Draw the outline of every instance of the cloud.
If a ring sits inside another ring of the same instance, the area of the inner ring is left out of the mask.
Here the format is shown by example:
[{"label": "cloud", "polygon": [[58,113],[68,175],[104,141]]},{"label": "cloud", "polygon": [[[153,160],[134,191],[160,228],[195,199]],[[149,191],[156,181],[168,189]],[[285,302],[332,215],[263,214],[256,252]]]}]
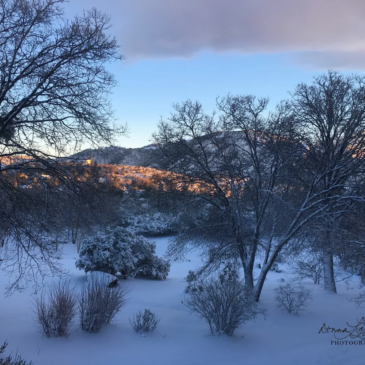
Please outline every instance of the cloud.
[{"label": "cloud", "polygon": [[[221,53],[228,52],[253,53],[289,53],[296,54],[292,60],[317,67],[327,60],[331,60],[334,66],[338,65],[357,64],[365,51],[365,0],[360,0],[103,0],[103,10],[112,14],[113,19],[123,51],[130,59],[144,59],[174,57],[190,57],[205,50]],[[95,1],[95,5],[99,8],[101,3]]]},{"label": "cloud", "polygon": [[344,69],[356,70],[357,69],[361,70],[365,70],[365,50],[360,51],[351,52],[305,52],[297,53],[289,55],[289,59],[293,62],[301,65],[309,69],[319,69],[326,70],[331,69],[335,70]]}]

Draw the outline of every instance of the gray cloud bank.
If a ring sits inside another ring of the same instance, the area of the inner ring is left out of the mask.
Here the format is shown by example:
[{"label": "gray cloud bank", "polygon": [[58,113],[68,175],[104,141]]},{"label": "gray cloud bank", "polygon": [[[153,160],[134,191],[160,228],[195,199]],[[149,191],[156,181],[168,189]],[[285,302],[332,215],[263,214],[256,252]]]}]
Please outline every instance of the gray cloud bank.
[{"label": "gray cloud bank", "polygon": [[131,59],[144,59],[174,57],[189,57],[203,50],[210,50],[215,52],[264,53],[290,53],[294,61],[313,67],[338,67],[345,68],[354,66],[364,68],[365,40],[365,0],[104,0],[101,4],[100,0],[95,6],[103,5],[103,10],[111,13],[118,32],[118,37],[124,53]]}]

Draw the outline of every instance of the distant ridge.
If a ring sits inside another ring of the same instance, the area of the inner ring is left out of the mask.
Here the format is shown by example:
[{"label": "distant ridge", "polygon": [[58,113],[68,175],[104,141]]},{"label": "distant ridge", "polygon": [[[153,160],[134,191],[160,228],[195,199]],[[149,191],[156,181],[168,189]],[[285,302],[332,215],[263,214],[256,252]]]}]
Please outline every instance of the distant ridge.
[{"label": "distant ridge", "polygon": [[[157,156],[157,144],[152,144],[139,148],[127,148],[115,146],[104,147],[93,149],[86,149],[68,157],[85,160],[92,159],[99,164],[106,164],[123,165],[149,167],[159,169],[163,169],[161,158]],[[203,140],[210,144],[213,137],[217,139],[225,137],[229,137],[240,140],[242,133],[241,131],[219,131],[199,137]],[[188,143],[194,143],[194,139],[188,141]]]},{"label": "distant ridge", "polygon": [[155,153],[156,145],[151,144],[140,148],[125,148],[116,146],[112,146],[93,149],[86,149],[70,156],[69,157],[82,160],[92,159],[99,164],[109,164],[122,165],[139,166],[156,168],[160,168]]}]

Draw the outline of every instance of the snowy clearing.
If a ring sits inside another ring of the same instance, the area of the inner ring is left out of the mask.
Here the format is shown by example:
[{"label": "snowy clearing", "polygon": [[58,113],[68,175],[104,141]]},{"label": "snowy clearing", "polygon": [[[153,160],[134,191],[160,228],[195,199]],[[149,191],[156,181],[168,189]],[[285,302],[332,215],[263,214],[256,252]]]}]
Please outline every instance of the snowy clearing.
[{"label": "snowy clearing", "polygon": [[[365,340],[363,345],[355,344],[359,339],[345,339],[354,343],[350,344],[336,345],[330,341],[335,341],[334,334],[318,334],[323,324],[338,329],[356,325],[365,314],[365,310],[356,308],[355,304],[347,301],[359,292],[355,282],[350,289],[342,282],[338,284],[338,294],[325,293],[320,286],[303,280],[304,287],[312,289],[313,300],[309,302],[308,310],[298,316],[282,313],[276,308],[273,288],[280,284],[283,277],[287,283],[288,279],[285,269],[282,273],[270,272],[265,284],[259,305],[268,311],[266,319],[261,316],[254,322],[249,322],[240,327],[234,337],[215,337],[210,335],[208,325],[191,313],[181,302],[186,298],[184,277],[192,270],[200,266],[200,257],[191,253],[185,262],[172,263],[171,270],[167,280],[163,281],[140,279],[129,279],[124,282],[131,291],[127,302],[112,324],[106,327],[98,334],[91,334],[83,332],[75,321],[68,339],[46,338],[37,331],[33,304],[34,296],[31,289],[25,291],[0,300],[0,344],[7,340],[9,345],[5,354],[18,352],[26,361],[32,360],[34,365],[105,365],[129,364],[138,365],[188,365],[283,364],[349,364],[357,365],[364,364]],[[149,309],[157,314],[161,319],[156,331],[143,337],[135,333],[128,320],[139,310]],[[75,267],[75,261],[78,257],[75,245],[65,244],[62,248],[64,255],[62,262],[71,274],[71,283],[78,284],[85,280],[86,275]],[[166,250],[168,238],[158,238],[154,240],[157,246],[156,254],[162,256]],[[3,275],[0,280],[0,293],[4,293],[8,278]]]}]

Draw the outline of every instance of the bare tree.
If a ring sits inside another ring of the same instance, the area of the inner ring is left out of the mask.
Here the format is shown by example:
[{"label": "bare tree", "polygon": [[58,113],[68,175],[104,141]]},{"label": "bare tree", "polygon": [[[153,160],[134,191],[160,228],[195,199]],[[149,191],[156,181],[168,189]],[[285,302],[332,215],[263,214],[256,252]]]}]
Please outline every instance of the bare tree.
[{"label": "bare tree", "polygon": [[311,199],[323,213],[317,222],[321,227],[320,232],[324,274],[324,286],[326,290],[336,292],[333,265],[333,257],[338,240],[335,236],[339,231],[337,228],[343,215],[348,214],[350,206],[356,201],[362,201],[362,188],[364,179],[365,117],[365,78],[356,75],[345,77],[331,70],[327,74],[316,77],[312,85],[299,84],[292,95],[292,107],[295,111],[296,121],[301,131],[301,141],[305,149],[305,156],[300,166],[300,180]]},{"label": "bare tree", "polygon": [[[193,242],[206,250],[207,256],[206,268],[217,268],[222,261],[239,258],[243,266],[246,285],[253,291],[255,286],[253,273],[254,261],[260,248],[264,249],[266,258],[263,268],[263,276],[267,274],[281,248],[276,247],[276,242],[286,225],[289,214],[294,212],[291,190],[293,186],[290,178],[292,161],[297,157],[297,144],[289,126],[292,120],[289,106],[285,104],[279,105],[275,112],[265,117],[264,113],[268,103],[267,99],[256,99],[252,96],[230,96],[218,100],[217,105],[221,113],[219,117],[206,115],[200,104],[189,101],[174,106],[177,113],[172,114],[169,122],[161,122],[155,138],[160,144],[160,151],[165,160],[165,166],[178,174],[175,178],[175,193],[183,195],[189,200],[188,207],[190,217],[195,210],[194,221],[189,228],[177,238],[170,248],[170,254],[179,255],[188,247],[186,243]],[[261,281],[256,285],[255,297],[258,301],[262,287]],[[296,234],[293,229],[290,239]]]},{"label": "bare tree", "polygon": [[[196,226],[178,237],[169,249],[174,256],[183,253],[191,242],[203,248],[207,254],[207,266],[218,266],[223,259],[239,258],[243,267],[246,285],[254,290],[256,300],[259,300],[266,276],[283,248],[303,238],[305,228],[320,222],[322,226],[337,220],[351,205],[353,201],[363,199],[359,189],[363,181],[365,109],[365,90],[362,77],[354,76],[346,78],[336,73],[330,72],[314,79],[313,85],[309,86],[302,84],[298,86],[290,101],[281,103],[272,114],[264,112],[269,101],[248,96],[228,96],[217,101],[219,116],[205,114],[200,104],[189,101],[174,106],[175,110],[167,122],[162,121],[154,138],[160,145],[160,153],[164,158],[166,168],[179,174],[175,181],[175,190],[189,199],[188,209],[197,211]],[[325,273],[324,277],[325,289],[335,291],[333,275],[328,273],[333,264],[333,255],[329,244],[332,234],[329,225],[322,246],[323,250]],[[265,259],[256,282],[253,277],[254,262],[260,249],[264,251]]]},{"label": "bare tree", "polygon": [[[24,200],[30,199],[31,179],[43,179],[44,199],[40,202],[43,206],[42,212],[46,212],[48,187],[53,186],[49,180],[53,177],[68,184],[72,180],[61,162],[55,158],[80,145],[84,142],[110,143],[114,132],[126,132],[124,127],[119,129],[111,126],[112,112],[108,96],[111,89],[116,83],[114,77],[105,68],[105,63],[122,59],[115,39],[109,35],[109,17],[95,9],[87,11],[71,20],[65,20],[62,6],[63,0],[0,0],[0,200],[5,203],[0,205],[0,215],[2,235],[11,236],[17,244],[13,256],[14,263],[18,262],[16,251],[21,255],[26,254],[39,269],[44,267],[44,259],[50,247],[46,240],[35,227],[40,227],[42,222],[37,215],[33,216],[24,209]],[[44,251],[42,255],[31,253],[23,242],[27,240],[31,242],[30,247],[37,247]],[[25,184],[17,184],[15,179],[17,172],[25,175]],[[49,267],[53,273],[55,267],[51,263]],[[19,275],[24,275],[24,266]]]}]

